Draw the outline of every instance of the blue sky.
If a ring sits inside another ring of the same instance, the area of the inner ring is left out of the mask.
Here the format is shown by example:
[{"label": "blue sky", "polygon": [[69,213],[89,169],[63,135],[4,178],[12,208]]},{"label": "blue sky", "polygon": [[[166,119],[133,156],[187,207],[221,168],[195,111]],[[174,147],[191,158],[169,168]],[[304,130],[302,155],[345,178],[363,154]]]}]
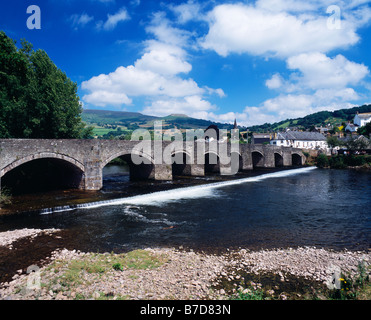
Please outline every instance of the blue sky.
[{"label": "blue sky", "polygon": [[[78,84],[78,92],[84,108],[131,111],[160,116],[176,113],[222,122],[233,122],[236,117],[239,124],[252,125],[299,117],[322,110],[333,110],[371,103],[370,69],[371,65],[371,0],[301,0],[199,1],[195,0],[175,1],[133,0],[126,1],[112,0],[48,0],[42,1],[10,1],[2,4],[0,15],[0,28],[19,43],[22,37],[33,43],[35,49],[44,49],[59,68]],[[41,29],[28,29],[26,22],[30,15],[25,12],[30,5],[38,5],[41,11]]]}]

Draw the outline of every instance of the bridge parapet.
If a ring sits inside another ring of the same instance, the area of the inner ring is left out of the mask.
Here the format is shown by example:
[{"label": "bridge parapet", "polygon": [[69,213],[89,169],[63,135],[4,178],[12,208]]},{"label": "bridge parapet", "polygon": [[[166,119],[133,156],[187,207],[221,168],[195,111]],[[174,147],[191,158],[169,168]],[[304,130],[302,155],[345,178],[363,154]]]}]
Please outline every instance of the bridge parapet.
[{"label": "bridge parapet", "polygon": [[[112,140],[69,140],[47,139],[0,139],[0,179],[10,171],[26,163],[40,159],[55,159],[60,162],[65,162],[74,167],[76,172],[80,172],[81,180],[78,184],[79,187],[89,190],[98,190],[102,188],[103,179],[102,170],[113,158],[122,157],[130,162],[133,153],[148,161],[142,165],[130,163],[132,177],[160,180],[172,180],[174,168],[171,163],[156,162],[156,152],[171,152],[170,156],[180,152],[184,155],[184,159],[192,159],[180,169],[182,173],[198,176],[204,175],[206,155],[217,151],[217,158],[220,162],[217,167],[220,174],[228,174],[232,172],[227,158],[234,152],[238,160],[238,170],[250,170],[256,167],[263,167],[270,168],[278,166],[290,166],[294,164],[304,164],[305,158],[301,149],[263,145],[239,144],[232,147],[230,143],[218,144],[219,149],[215,150],[210,143],[201,144],[184,142],[178,150],[172,151],[171,141],[151,141],[149,152],[137,148],[140,141]],[[224,153],[219,151],[224,148]],[[295,159],[293,155],[298,155]]]}]

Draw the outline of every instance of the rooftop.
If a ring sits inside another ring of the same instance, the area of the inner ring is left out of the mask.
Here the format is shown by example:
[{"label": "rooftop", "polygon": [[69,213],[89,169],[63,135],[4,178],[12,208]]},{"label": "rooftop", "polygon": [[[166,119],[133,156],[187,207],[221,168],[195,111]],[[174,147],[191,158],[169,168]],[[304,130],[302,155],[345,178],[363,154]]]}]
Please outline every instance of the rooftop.
[{"label": "rooftop", "polygon": [[289,132],[282,133],[278,133],[277,138],[279,140],[298,140],[317,141],[325,141],[326,139],[324,135],[318,132],[309,132],[291,131],[287,131]]}]

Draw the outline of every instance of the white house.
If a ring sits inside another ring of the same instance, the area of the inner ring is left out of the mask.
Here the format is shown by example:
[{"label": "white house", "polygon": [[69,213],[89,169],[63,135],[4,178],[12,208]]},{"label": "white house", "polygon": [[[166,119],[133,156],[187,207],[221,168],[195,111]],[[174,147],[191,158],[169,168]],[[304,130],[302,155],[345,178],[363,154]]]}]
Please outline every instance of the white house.
[{"label": "white house", "polygon": [[371,122],[371,113],[358,113],[358,111],[354,118],[354,122],[353,120],[354,125],[358,126],[360,127],[365,125],[369,122]]},{"label": "white house", "polygon": [[327,144],[326,139],[324,135],[318,132],[305,132],[293,131],[289,131],[284,133],[277,133],[270,143],[272,145],[291,147],[309,149],[327,149]]},{"label": "white house", "polygon": [[358,126],[352,123],[348,122],[347,126],[345,127],[345,131],[348,131],[352,133],[352,132],[356,132],[358,128]]}]

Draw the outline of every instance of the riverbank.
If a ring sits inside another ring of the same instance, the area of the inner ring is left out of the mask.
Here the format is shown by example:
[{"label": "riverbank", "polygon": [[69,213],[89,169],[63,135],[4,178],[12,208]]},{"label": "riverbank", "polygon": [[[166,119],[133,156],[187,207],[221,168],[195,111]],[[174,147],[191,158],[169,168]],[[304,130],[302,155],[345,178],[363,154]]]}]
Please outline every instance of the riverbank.
[{"label": "riverbank", "polygon": [[[11,280],[0,284],[0,299],[43,300],[108,299],[142,300],[163,299],[175,300],[200,299],[233,299],[259,297],[267,299],[325,299],[329,298],[326,282],[331,281],[333,270],[339,268],[343,277],[350,280],[359,277],[361,265],[364,273],[370,274],[371,253],[363,251],[333,251],[312,247],[300,247],[253,251],[243,249],[228,251],[222,254],[208,254],[180,248],[147,248],[120,254],[83,252],[74,250],[56,249],[31,269],[39,272],[28,274],[25,268],[17,270]],[[39,235],[46,232],[51,236],[56,233],[43,230]],[[369,295],[362,295],[357,298],[371,299]],[[37,239],[34,233],[27,240]],[[5,233],[0,233],[1,240]],[[11,243],[5,242],[8,247]]]}]

